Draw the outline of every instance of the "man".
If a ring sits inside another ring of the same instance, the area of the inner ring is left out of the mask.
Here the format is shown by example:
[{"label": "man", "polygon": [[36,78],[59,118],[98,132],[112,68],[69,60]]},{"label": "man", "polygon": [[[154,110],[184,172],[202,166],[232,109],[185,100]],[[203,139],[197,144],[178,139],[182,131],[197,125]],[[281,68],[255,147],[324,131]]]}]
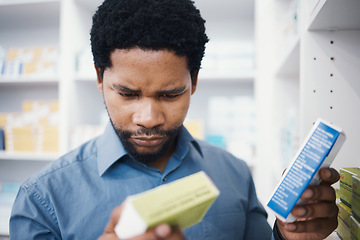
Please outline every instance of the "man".
[{"label": "man", "polygon": [[198,74],[206,43],[208,39],[205,33],[204,21],[190,0],[106,0],[94,15],[91,33],[91,43],[98,80],[98,88],[102,95],[111,121],[103,135],[90,141],[56,161],[40,173],[26,181],[21,187],[13,208],[10,224],[10,237],[14,239],[117,239],[113,229],[121,215],[122,203],[127,196],[147,190],[202,170],[210,176],[221,193],[200,223],[184,230],[164,224],[159,225],[134,239],[268,239],[323,239],[337,227],[337,211],[334,190],[329,186],[340,178],[334,169],[322,169],[323,185],[307,189],[302,197],[311,203],[295,208],[292,213],[302,219],[289,225],[277,220],[272,231],[266,220],[267,214],[257,199],[250,171],[245,163],[225,151],[193,138],[182,125],[188,110],[191,96],[196,90]]}]

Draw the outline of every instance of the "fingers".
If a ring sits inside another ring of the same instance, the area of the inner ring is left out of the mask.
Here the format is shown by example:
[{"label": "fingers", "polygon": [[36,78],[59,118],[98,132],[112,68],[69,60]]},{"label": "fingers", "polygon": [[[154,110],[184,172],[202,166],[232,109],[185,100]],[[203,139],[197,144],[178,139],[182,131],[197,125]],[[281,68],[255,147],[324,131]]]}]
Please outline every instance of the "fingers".
[{"label": "fingers", "polygon": [[164,238],[170,235],[171,233],[171,228],[170,226],[165,224],[162,224],[158,226],[154,229],[155,235],[159,237],[160,238]]},{"label": "fingers", "polygon": [[296,217],[299,218],[319,218],[332,217],[336,217],[338,213],[338,208],[335,204],[328,202],[320,202],[316,203],[303,205],[299,205],[295,206],[291,213]]},{"label": "fingers", "polygon": [[115,233],[114,229],[119,220],[121,213],[123,209],[123,204],[119,206],[118,206],[113,210],[111,215],[110,220],[107,225],[105,229],[104,233]]},{"label": "fingers", "polygon": [[155,234],[157,238],[158,239],[177,240],[181,240],[185,239],[183,232],[183,230],[179,227],[170,227],[169,225],[165,224],[159,224],[154,230]]},{"label": "fingers", "polygon": [[336,195],[335,191],[331,186],[327,185],[319,185],[317,186],[311,186],[307,188],[304,192],[301,197],[301,199],[309,201],[309,200],[326,201],[335,201],[336,199]]},{"label": "fingers", "polygon": [[318,172],[322,180],[321,185],[307,187],[307,188],[301,196],[301,200],[305,200],[305,204],[300,204],[295,206],[292,211],[291,214],[299,219],[292,223],[286,223],[282,222],[278,219],[276,223],[282,235],[287,239],[323,239],[336,229],[337,223],[338,208],[335,203],[336,197],[335,190],[330,186],[334,183],[338,181],[340,177],[338,172],[334,169],[330,168],[323,168]]},{"label": "fingers", "polygon": [[322,180],[322,184],[327,184],[331,185],[335,183],[340,179],[340,175],[335,169],[331,168],[322,168],[321,170],[320,168],[319,174],[323,181]]},{"label": "fingers", "polygon": [[335,203],[336,197],[335,190],[329,185],[324,184],[324,185],[311,186],[307,188],[304,192],[301,197],[302,200],[306,200],[306,204],[300,204],[295,206],[291,212],[295,217],[300,218],[317,218],[332,217],[337,216],[338,212],[338,208]]},{"label": "fingers", "polygon": [[184,240],[185,238],[182,230],[178,227],[171,227],[167,224],[161,224],[143,234],[133,238],[131,240],[180,240]]},{"label": "fingers", "polygon": [[278,224],[282,225],[282,226],[286,231],[300,233],[316,233],[314,232],[328,234],[335,230],[337,227],[338,222],[337,221],[337,217],[333,217],[331,218],[320,218],[304,221],[299,221],[292,223],[285,223],[278,220]]},{"label": "fingers", "polygon": [[[185,239],[183,231],[180,227],[172,227],[167,224],[160,224],[154,228],[149,230],[143,234],[130,239],[135,240],[183,240]],[[123,204],[113,209],[109,222],[106,227],[102,236],[97,240],[116,240],[118,239],[115,233],[115,227],[118,222],[120,217],[123,210],[124,204]]]}]

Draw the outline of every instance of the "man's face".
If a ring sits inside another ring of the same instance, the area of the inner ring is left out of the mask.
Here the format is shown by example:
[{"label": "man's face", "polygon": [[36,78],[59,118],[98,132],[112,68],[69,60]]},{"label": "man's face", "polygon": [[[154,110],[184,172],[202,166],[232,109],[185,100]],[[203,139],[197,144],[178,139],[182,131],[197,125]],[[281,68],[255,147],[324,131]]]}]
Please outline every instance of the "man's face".
[{"label": "man's face", "polygon": [[174,150],[175,139],[188,111],[190,102],[190,98],[196,87],[196,78],[193,84],[187,66],[187,61],[185,57],[180,57],[171,52],[164,50],[154,51],[135,48],[130,50],[116,50],[109,55],[113,67],[105,69],[102,81],[99,80],[99,73],[98,69],[98,88],[103,95],[106,107],[112,123],[125,148],[136,160],[146,163],[150,163],[162,158],[168,159]]}]

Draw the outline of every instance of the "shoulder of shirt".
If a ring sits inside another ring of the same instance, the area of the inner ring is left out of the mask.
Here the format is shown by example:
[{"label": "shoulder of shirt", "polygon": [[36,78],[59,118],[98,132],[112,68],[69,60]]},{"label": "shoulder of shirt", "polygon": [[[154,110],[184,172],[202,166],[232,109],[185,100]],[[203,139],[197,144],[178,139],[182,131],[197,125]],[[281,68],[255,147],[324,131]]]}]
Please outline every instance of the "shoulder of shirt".
[{"label": "shoulder of shirt", "polygon": [[243,160],[235,156],[231,153],[227,151],[227,150],[209,143],[203,140],[196,139],[195,143],[196,143],[201,150],[202,153],[204,158],[207,158],[208,156],[212,157],[217,155],[222,157],[217,160],[226,161],[234,161],[238,164],[242,165],[243,166],[247,166],[247,163]]},{"label": "shoulder of shirt", "polygon": [[248,164],[243,160],[233,155],[233,154],[222,148],[209,143],[202,140],[196,140],[204,156],[199,160],[201,165],[205,171],[209,174],[216,174],[220,171],[222,172],[226,172],[230,179],[234,179],[243,183],[250,183],[252,180],[251,170]]},{"label": "shoulder of shirt", "polygon": [[48,177],[63,169],[80,163],[85,161],[95,154],[97,154],[97,150],[96,143],[98,137],[92,139],[71,151],[60,157],[33,175],[29,178],[23,183],[22,183],[21,187],[27,189],[38,182],[42,178]]}]

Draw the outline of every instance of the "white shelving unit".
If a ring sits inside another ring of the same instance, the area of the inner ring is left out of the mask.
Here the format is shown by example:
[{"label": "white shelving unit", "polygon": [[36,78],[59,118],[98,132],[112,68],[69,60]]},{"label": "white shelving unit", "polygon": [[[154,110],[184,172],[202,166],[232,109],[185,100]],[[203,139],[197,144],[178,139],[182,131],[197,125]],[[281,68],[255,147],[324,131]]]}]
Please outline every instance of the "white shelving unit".
[{"label": "white shelving unit", "polygon": [[[0,46],[7,48],[16,47],[39,47],[46,46],[58,48],[60,43],[59,39],[60,33],[60,0],[5,1],[0,1]],[[24,100],[59,100],[59,91],[61,83],[60,75],[47,75],[49,76],[29,77],[0,77],[0,112],[21,112],[21,105]],[[40,169],[56,158],[59,154],[12,153],[0,151],[0,182],[6,183],[23,181]],[[4,200],[4,196],[1,196],[0,209],[0,235],[4,235],[8,234],[7,224],[11,206]]]},{"label": "white shelving unit", "polygon": [[[254,178],[257,189],[259,200],[265,205],[277,182],[280,178],[285,165],[286,160],[291,154],[291,149],[284,151],[284,147],[288,147],[297,143],[298,136],[298,132],[297,128],[298,124],[299,100],[300,44],[302,40],[299,31],[298,20],[294,22],[294,17],[296,9],[295,1],[271,0],[260,1],[255,1],[255,20],[256,24],[255,28],[256,48],[257,53],[256,57],[255,82],[255,97],[257,105],[257,114],[258,118],[257,127],[258,136],[257,141],[257,152],[255,164],[255,171]],[[273,216],[269,216],[269,224],[273,224]],[[289,16],[289,12],[294,14]],[[287,140],[286,145],[283,143]]]},{"label": "white shelving unit", "polygon": [[[20,112],[22,100],[58,100],[60,109],[60,154],[54,154],[12,153],[0,152],[0,182],[21,182],[55,159],[61,154],[71,150],[71,131],[75,126],[87,124],[92,125],[98,125],[103,122],[105,109],[102,98],[96,87],[96,77],[91,58],[89,36],[93,13],[103,0],[88,1],[84,0],[0,0],[0,45],[6,48],[17,47],[56,46],[59,50],[57,75],[44,77],[28,77],[0,78],[0,112]],[[206,0],[198,0],[194,2],[199,7],[207,21],[208,33],[212,41],[227,41],[253,44],[253,2],[248,0],[245,7],[239,1],[226,0],[220,4],[221,9]],[[214,74],[204,67],[201,72],[197,90],[192,100],[190,111],[188,117],[203,119],[205,123],[208,114],[206,105],[212,96],[246,96],[253,97],[253,81],[254,77],[252,72],[240,73],[231,73],[222,72]],[[7,230],[2,229],[4,217],[0,216],[0,235],[7,234]],[[244,11],[239,16],[239,11]],[[249,51],[253,53],[253,47]]]},{"label": "white shelving unit", "polygon": [[[359,168],[360,162],[357,157],[360,153],[357,137],[360,133],[360,129],[358,126],[360,119],[360,112],[359,108],[360,100],[360,84],[359,80],[360,70],[358,67],[360,63],[360,48],[359,44],[360,34],[360,18],[357,13],[360,9],[360,2],[348,0],[342,1],[326,0],[328,1],[320,1],[316,8],[311,11],[306,13],[309,20],[303,22],[308,30],[304,33],[301,49],[302,60],[301,58],[302,72],[300,90],[302,98],[300,100],[301,110],[300,114],[301,118],[300,123],[301,136],[303,137],[306,131],[312,124],[312,119],[319,117],[325,118],[344,129],[347,139],[341,151],[333,164],[335,168],[355,166]],[[305,3],[304,9],[310,8]]]},{"label": "white shelving unit", "polygon": [[[255,179],[260,200],[265,204],[278,181],[282,172],[292,157],[289,153],[293,152],[303,140],[317,118],[323,118],[343,128],[348,138],[333,164],[336,169],[343,167],[359,167],[360,163],[357,159],[359,152],[357,137],[360,133],[360,129],[357,125],[360,120],[360,85],[359,79],[360,49],[359,45],[360,33],[360,18],[358,13],[360,9],[360,2],[348,0],[341,1],[331,0],[296,1],[299,5],[297,18],[298,20],[297,33],[290,36],[284,33],[283,25],[279,20],[291,1],[277,0],[256,1],[256,46],[257,52],[255,88],[256,98],[258,105],[258,128],[259,136],[257,144],[258,150],[256,169],[259,177]],[[273,216],[270,215],[269,221],[273,221]],[[287,137],[284,142],[284,132]]]}]

